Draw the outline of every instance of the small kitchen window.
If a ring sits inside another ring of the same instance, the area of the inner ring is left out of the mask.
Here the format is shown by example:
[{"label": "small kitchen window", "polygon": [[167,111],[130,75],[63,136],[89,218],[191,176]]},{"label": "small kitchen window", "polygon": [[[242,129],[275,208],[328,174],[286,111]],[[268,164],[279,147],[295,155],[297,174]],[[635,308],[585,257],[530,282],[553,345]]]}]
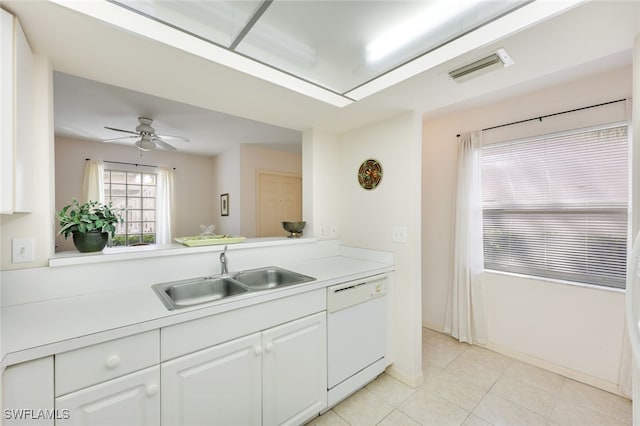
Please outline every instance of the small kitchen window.
[{"label": "small kitchen window", "polygon": [[116,234],[112,241],[112,246],[125,246],[151,244],[156,243],[156,173],[136,172],[123,170],[105,169],[104,183],[105,203],[111,202],[115,208],[122,209],[124,222],[117,226]]},{"label": "small kitchen window", "polygon": [[482,148],[483,229],[485,269],[517,273],[533,276],[618,288],[625,288],[626,263],[628,240],[629,142],[627,124],[623,123],[487,145]]}]

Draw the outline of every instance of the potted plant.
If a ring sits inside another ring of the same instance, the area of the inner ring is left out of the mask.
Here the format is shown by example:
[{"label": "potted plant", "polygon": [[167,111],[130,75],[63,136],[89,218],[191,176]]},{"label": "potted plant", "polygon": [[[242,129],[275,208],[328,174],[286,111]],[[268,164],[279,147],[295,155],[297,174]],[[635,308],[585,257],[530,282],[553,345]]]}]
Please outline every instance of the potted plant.
[{"label": "potted plant", "polygon": [[75,245],[79,252],[93,252],[100,251],[106,246],[110,234],[112,238],[115,237],[116,225],[123,222],[122,218],[110,203],[105,205],[96,201],[90,201],[81,204],[73,197],[72,203],[62,208],[56,215],[60,222],[60,231],[57,233],[63,235],[66,240],[71,233]]}]

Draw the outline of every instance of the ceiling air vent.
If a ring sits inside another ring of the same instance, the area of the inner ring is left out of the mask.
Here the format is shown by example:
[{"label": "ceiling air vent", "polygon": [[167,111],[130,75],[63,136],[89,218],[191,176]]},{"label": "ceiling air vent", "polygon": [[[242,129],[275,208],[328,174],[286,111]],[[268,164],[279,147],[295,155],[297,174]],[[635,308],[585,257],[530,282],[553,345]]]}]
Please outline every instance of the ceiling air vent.
[{"label": "ceiling air vent", "polygon": [[478,76],[482,75],[495,69],[509,66],[513,64],[513,61],[504,49],[498,49],[495,53],[449,72],[449,76],[456,82],[462,82]]}]

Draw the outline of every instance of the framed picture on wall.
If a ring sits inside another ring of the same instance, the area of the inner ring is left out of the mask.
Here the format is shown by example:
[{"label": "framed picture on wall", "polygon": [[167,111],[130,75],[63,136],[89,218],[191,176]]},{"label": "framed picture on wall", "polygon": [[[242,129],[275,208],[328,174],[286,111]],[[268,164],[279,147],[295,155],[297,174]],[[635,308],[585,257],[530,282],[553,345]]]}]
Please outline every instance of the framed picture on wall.
[{"label": "framed picture on wall", "polygon": [[220,198],[221,206],[220,204],[221,215],[224,216],[229,216],[229,195],[230,194],[226,193],[225,194],[221,194],[221,200]]}]

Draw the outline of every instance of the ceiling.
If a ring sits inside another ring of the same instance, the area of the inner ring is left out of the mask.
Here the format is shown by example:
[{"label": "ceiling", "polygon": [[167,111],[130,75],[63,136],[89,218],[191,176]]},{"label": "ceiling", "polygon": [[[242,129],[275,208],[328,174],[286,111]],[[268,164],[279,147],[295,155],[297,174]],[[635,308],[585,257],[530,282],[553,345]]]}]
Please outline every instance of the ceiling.
[{"label": "ceiling", "polygon": [[[407,63],[469,32],[520,8],[531,1],[510,0],[475,1],[471,0],[377,1],[321,1],[225,0],[190,2],[166,0],[112,0],[114,5],[191,35],[223,49],[250,59],[344,97],[343,101],[353,101],[354,90]],[[108,21],[118,23],[126,16],[121,9],[119,17]],[[138,26],[150,23],[140,20]]]},{"label": "ceiling", "polygon": [[[0,0],[2,7],[19,16],[33,50],[46,55],[55,71],[56,132],[89,139],[99,139],[114,136],[103,133],[103,126],[134,129],[139,115],[152,115],[157,133],[187,136],[193,141],[177,148],[182,151],[204,152],[212,155],[223,150],[225,144],[243,143],[300,144],[300,132],[309,129],[340,133],[409,111],[430,117],[502,99],[584,76],[630,64],[633,39],[640,31],[640,1],[589,1],[544,21],[437,63],[427,69],[342,108],[266,80],[270,71],[261,70],[264,75],[240,71],[170,45],[46,1]],[[493,52],[499,48],[507,49],[516,64],[458,84],[447,77],[449,71]],[[336,7],[350,4],[349,0],[333,2]],[[331,40],[331,28],[327,28],[326,37]],[[306,4],[314,0],[297,0]]]},{"label": "ceiling", "polygon": [[[104,128],[109,127],[133,131],[138,124],[138,117],[148,117],[154,120],[152,125],[157,134],[187,137],[190,142],[168,141],[180,151],[204,155],[213,155],[228,150],[231,145],[242,144],[258,145],[265,148],[296,153],[301,153],[301,132],[202,108],[58,72],[54,72],[53,80],[54,92],[54,123],[56,136],[93,141],[101,141],[128,135]],[[112,142],[132,145],[136,139],[126,139]]]}]

